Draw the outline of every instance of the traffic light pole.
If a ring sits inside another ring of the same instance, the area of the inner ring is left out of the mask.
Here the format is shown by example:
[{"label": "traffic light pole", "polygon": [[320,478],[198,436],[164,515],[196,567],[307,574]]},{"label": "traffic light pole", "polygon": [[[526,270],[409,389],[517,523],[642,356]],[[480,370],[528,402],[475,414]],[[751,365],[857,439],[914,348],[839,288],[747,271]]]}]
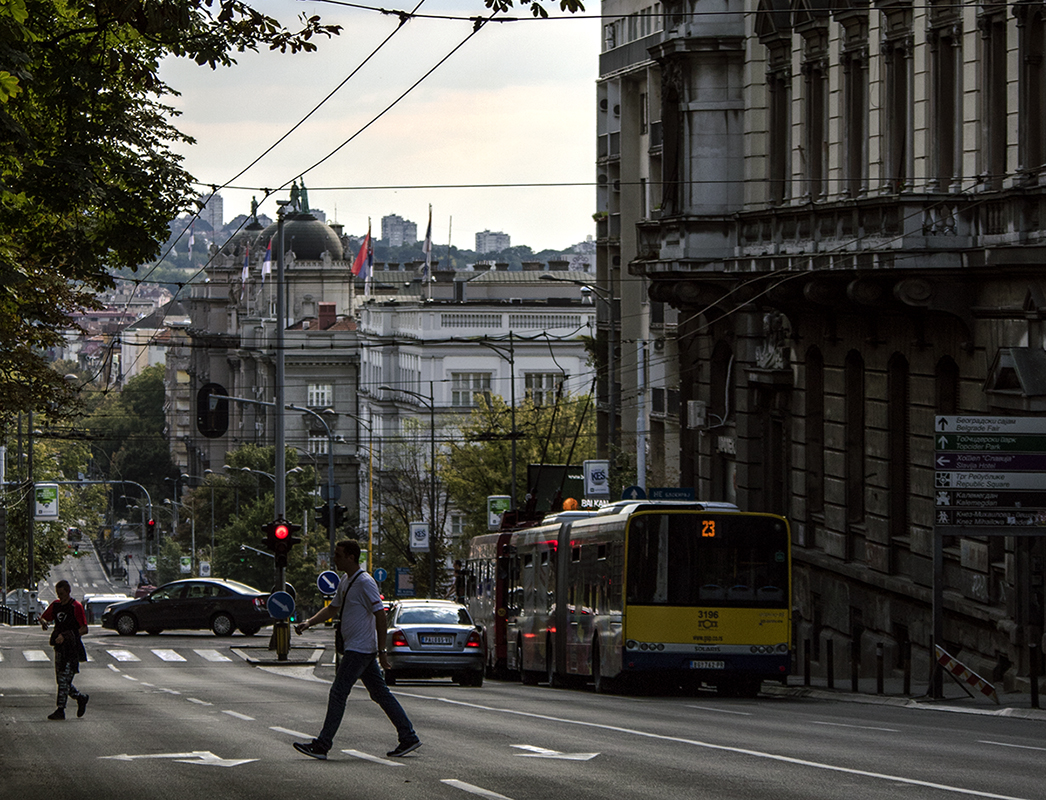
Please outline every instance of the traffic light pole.
[{"label": "traffic light pole", "polygon": [[[284,242],[285,216],[289,202],[278,201],[277,255],[275,348],[276,353],[275,396],[275,503],[275,519],[286,520],[286,463],[285,440],[285,397],[284,393],[285,371],[284,332],[287,325],[285,291],[285,247]],[[274,635],[277,660],[287,661],[290,645],[290,622],[285,619],[274,622]],[[286,561],[276,558],[276,587],[281,591],[286,589]]]}]

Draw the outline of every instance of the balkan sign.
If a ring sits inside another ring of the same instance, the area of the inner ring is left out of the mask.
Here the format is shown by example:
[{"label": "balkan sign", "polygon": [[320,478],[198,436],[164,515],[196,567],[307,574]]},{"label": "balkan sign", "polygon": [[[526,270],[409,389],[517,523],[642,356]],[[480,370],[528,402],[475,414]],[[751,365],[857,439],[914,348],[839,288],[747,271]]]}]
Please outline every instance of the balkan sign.
[{"label": "balkan sign", "polygon": [[1026,417],[992,417],[943,415],[935,417],[935,520],[938,525],[1005,527],[1046,526],[1046,419]]}]

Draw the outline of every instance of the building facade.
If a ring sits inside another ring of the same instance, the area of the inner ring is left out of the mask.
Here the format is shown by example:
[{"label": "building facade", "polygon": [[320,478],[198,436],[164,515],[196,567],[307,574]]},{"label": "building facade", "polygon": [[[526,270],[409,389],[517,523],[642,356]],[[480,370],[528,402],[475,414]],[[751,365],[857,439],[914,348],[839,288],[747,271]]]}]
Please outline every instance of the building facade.
[{"label": "building facade", "polygon": [[417,224],[396,215],[388,215],[381,218],[381,239],[388,247],[398,247],[415,244],[417,240]]},{"label": "building facade", "polygon": [[[228,433],[211,439],[199,432],[196,422],[197,397],[202,386],[218,383],[231,396],[271,404],[275,397],[276,309],[277,223],[264,228],[254,222],[219,251],[213,247],[205,281],[193,284],[188,306],[191,322],[167,350],[168,428],[173,458],[183,472],[201,479],[210,470],[221,474],[228,453],[247,443],[271,447],[274,443],[274,410],[265,406],[231,401]],[[319,481],[326,485],[329,456],[333,449],[334,485],[341,487],[340,501],[354,515],[359,506],[357,398],[359,352],[352,312],[354,294],[350,269],[338,230],[319,221],[309,212],[290,212],[284,224],[286,313],[284,337],[286,405],[298,407],[285,413],[286,447],[298,450],[298,462],[315,466]],[[264,262],[268,241],[274,241],[271,267]]]},{"label": "building facade", "polygon": [[[637,254],[626,269],[649,282],[649,297],[678,309],[677,368],[681,384],[681,479],[703,497],[788,516],[793,527],[797,640],[811,643],[814,669],[825,671],[826,642],[851,649],[865,673],[879,644],[895,666],[909,646],[924,664],[930,655],[935,519],[934,415],[1041,415],[1046,408],[1046,224],[1042,170],[1046,155],[1046,64],[1041,57],[1046,21],[1043,3],[747,1],[704,8],[693,2],[665,2],[663,32],[640,43],[659,71],[658,100],[647,112],[662,130],[660,190],[635,228]],[[981,536],[961,531],[944,538],[944,646],[986,676],[1010,684],[1029,680],[1028,643],[1044,644],[1043,537]],[[643,120],[635,81],[621,104],[622,130]],[[611,205],[606,242],[615,243]],[[622,192],[636,177],[621,175]]]},{"label": "building facade", "polygon": [[628,267],[641,255],[637,224],[651,216],[660,203],[664,142],[660,116],[661,68],[649,50],[661,40],[663,23],[660,4],[642,0],[618,0],[603,3],[604,31],[597,87],[597,229],[595,282],[600,300],[599,345],[600,360],[599,401],[599,435],[604,452],[612,458],[612,483],[619,486],[668,487],[680,486],[680,380],[677,372],[676,335],[677,312],[669,303],[651,298],[647,276]]}]

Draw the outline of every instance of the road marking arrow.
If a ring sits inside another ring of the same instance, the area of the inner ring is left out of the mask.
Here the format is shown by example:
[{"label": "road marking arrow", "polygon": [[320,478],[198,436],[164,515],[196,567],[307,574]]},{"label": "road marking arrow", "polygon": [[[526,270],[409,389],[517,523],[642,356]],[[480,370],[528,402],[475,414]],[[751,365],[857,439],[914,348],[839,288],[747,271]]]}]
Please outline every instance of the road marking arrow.
[{"label": "road marking arrow", "polygon": [[130,761],[142,759],[170,759],[180,763],[197,764],[225,767],[231,767],[251,762],[259,759],[223,759],[208,751],[193,751],[180,753],[139,754],[135,755],[125,754],[110,756],[104,756],[99,758],[123,761]]},{"label": "road marking arrow", "polygon": [[535,746],[527,745],[511,745],[515,748],[530,751],[526,753],[516,753],[518,757],[544,758],[560,760],[586,761],[595,758],[600,753],[564,753]]}]

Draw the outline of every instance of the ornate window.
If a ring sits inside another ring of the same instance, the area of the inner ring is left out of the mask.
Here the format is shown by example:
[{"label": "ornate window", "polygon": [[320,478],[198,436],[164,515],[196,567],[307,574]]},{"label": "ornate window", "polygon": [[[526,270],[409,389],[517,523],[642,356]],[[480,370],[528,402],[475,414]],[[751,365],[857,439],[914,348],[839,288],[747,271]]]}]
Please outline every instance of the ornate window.
[{"label": "ornate window", "polygon": [[912,169],[913,57],[914,40],[911,3],[885,0],[879,4],[884,13],[884,34],[881,47],[883,73],[882,90],[882,131],[886,188],[889,193],[899,193],[911,188]]},{"label": "ornate window", "polygon": [[930,111],[930,152],[931,156],[930,187],[943,192],[960,190],[962,131],[961,95],[962,91],[962,29],[958,6],[950,1],[934,0],[930,8],[930,27],[927,33],[929,47]]}]

